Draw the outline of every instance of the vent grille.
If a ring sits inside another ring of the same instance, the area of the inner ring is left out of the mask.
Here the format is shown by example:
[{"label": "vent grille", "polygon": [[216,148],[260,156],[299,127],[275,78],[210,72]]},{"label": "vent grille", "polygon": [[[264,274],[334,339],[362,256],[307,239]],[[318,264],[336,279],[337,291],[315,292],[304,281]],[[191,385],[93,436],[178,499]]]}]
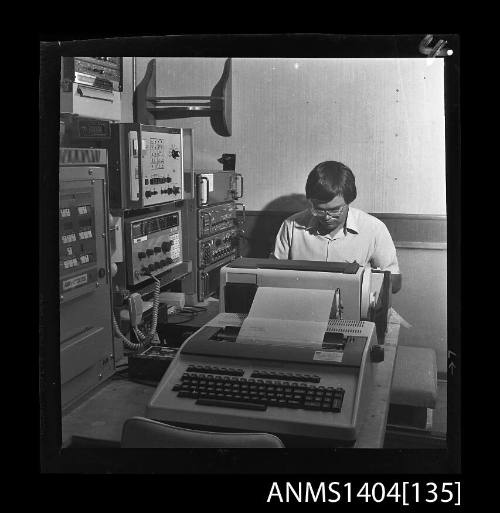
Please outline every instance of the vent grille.
[{"label": "vent grille", "polygon": [[347,335],[360,335],[363,333],[364,323],[363,321],[352,320],[336,319],[330,319],[328,322],[328,326],[327,331],[339,331]]}]

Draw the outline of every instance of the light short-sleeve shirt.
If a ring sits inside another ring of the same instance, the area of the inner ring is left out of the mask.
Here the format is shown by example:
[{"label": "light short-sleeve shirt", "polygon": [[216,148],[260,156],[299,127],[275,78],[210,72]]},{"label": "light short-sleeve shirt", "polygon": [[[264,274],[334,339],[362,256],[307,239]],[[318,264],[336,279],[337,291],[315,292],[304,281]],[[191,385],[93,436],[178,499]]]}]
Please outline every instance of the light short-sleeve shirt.
[{"label": "light short-sleeve shirt", "polygon": [[393,274],[400,274],[395,246],[386,225],[377,218],[358,209],[349,206],[348,213],[345,224],[333,237],[329,234],[322,235],[317,231],[319,219],[312,215],[310,210],[304,210],[289,217],[283,222],[277,235],[273,255],[279,259],[342,262],[356,262],[362,266],[368,265],[374,268],[389,271]]}]

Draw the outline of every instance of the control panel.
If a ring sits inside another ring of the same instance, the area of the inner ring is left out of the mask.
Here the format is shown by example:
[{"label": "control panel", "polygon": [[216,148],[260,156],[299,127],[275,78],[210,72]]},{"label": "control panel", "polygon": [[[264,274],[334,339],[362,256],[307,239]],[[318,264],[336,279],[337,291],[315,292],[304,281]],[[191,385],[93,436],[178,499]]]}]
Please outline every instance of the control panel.
[{"label": "control panel", "polygon": [[61,113],[60,118],[61,123],[60,128],[60,136],[61,146],[74,147],[90,147],[99,148],[109,146],[111,139],[111,122],[107,120],[86,117],[71,113]]},{"label": "control panel", "polygon": [[122,57],[63,57],[63,80],[69,83],[74,82],[102,89],[118,91],[122,91]]},{"label": "control panel", "polygon": [[63,299],[69,291],[79,290],[83,293],[90,285],[94,285],[97,280],[96,247],[96,236],[94,212],[94,189],[90,187],[61,191],[59,201],[59,260],[60,294]]},{"label": "control panel", "polygon": [[235,171],[224,171],[194,170],[195,175],[197,206],[200,208],[236,200],[243,196],[243,176]]},{"label": "control panel", "polygon": [[113,140],[110,157],[110,200],[113,208],[137,209],[160,205],[184,199],[183,152],[183,133],[181,129],[157,127],[137,124],[114,124],[112,128]]},{"label": "control panel", "polygon": [[199,246],[198,257],[198,264],[200,268],[204,268],[228,257],[232,257],[236,258],[238,247],[238,243],[239,231],[236,229],[231,229],[216,235],[209,237],[198,242]]},{"label": "control panel", "polygon": [[222,204],[217,206],[200,209],[198,211],[198,238],[204,238],[229,229],[237,227],[237,211],[235,203],[231,202],[231,203]]},{"label": "control panel", "polygon": [[161,274],[182,262],[182,242],[181,211],[176,211],[168,213],[132,219],[126,219],[126,255],[127,277],[128,283],[133,286],[148,279],[150,274],[155,275]]}]

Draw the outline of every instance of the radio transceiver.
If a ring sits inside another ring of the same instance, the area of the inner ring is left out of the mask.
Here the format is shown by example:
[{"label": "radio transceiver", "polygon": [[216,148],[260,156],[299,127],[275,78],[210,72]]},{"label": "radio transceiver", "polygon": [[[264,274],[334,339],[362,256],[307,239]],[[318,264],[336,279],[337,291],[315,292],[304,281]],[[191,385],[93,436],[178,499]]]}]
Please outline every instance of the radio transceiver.
[{"label": "radio transceiver", "polygon": [[126,259],[128,284],[133,286],[148,279],[150,274],[155,275],[160,274],[182,263],[182,244],[181,211],[169,212],[152,216],[142,216],[135,218],[129,218],[125,220]]}]

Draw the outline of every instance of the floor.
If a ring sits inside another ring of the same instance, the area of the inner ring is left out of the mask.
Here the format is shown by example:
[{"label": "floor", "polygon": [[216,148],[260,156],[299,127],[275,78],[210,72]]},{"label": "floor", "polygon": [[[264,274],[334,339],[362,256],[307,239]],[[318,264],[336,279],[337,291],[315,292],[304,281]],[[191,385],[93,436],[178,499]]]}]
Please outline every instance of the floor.
[{"label": "floor", "polygon": [[[117,443],[121,438],[121,427],[126,419],[135,416],[145,416],[145,406],[154,392],[155,388],[145,385],[141,386],[123,379],[112,380],[93,395],[97,400],[84,401],[62,417],[62,447],[68,447],[71,443],[75,444],[78,440],[71,440],[75,432],[80,439],[88,438],[94,440],[100,440],[104,444],[108,442]],[[126,401],[117,401],[117,397],[127,397]],[[119,389],[124,394],[115,394]]]}]

